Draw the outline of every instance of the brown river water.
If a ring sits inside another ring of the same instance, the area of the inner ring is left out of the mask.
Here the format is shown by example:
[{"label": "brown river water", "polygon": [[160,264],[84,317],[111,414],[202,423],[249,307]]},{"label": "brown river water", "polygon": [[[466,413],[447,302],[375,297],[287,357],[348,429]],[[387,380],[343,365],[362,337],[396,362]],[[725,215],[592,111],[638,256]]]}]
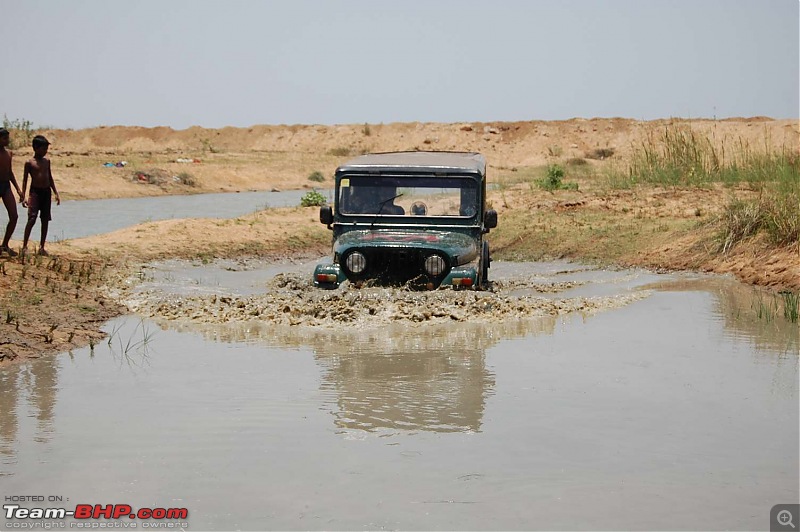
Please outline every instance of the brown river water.
[{"label": "brown river water", "polygon": [[137,312],[106,324],[110,339],[88,348],[0,370],[0,495],[62,497],[65,508],[84,503],[189,509],[188,530],[256,529],[670,529],[739,530],[768,529],[771,506],[799,501],[798,328],[779,312],[758,318],[767,296],[727,278],[694,274],[659,275],[639,270],[603,270],[567,263],[494,263],[494,292],[413,292],[375,287],[322,292],[307,287],[312,264],[272,265],[243,260],[203,265],[174,261],[144,267],[120,296]]}]

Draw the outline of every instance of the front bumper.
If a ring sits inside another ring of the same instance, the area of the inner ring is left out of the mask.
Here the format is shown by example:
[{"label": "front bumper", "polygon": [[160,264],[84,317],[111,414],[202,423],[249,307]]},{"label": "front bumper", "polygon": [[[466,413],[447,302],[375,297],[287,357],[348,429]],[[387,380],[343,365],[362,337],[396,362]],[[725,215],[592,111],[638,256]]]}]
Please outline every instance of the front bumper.
[{"label": "front bumper", "polygon": [[[451,287],[455,289],[459,289],[478,288],[478,275],[477,266],[473,263],[452,268],[444,278],[437,285],[431,282],[425,283],[425,288],[432,290],[434,289]],[[316,265],[313,276],[313,282],[315,287],[325,289],[336,289],[348,278],[343,270],[339,265],[332,262],[324,262]]]}]

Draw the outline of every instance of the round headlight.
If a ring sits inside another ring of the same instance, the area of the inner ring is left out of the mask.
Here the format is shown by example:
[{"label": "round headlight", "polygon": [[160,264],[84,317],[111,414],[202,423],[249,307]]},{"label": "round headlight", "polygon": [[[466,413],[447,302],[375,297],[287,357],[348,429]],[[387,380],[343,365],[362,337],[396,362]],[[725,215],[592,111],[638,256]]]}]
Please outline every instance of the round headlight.
[{"label": "round headlight", "polygon": [[345,266],[351,273],[358,274],[362,273],[366,267],[366,258],[361,252],[355,251],[348,255],[345,261]]},{"label": "round headlight", "polygon": [[427,257],[424,262],[424,268],[427,273],[431,276],[435,277],[440,275],[444,272],[446,267],[445,260],[440,255],[434,254]]}]

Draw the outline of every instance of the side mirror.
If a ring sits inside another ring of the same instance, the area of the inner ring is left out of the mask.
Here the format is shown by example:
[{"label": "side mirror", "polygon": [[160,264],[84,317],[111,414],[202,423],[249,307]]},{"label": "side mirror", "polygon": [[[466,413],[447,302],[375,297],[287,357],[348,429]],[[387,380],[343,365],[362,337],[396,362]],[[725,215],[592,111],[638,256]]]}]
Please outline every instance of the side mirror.
[{"label": "side mirror", "polygon": [[321,223],[330,226],[333,222],[333,216],[332,207],[328,205],[325,205],[320,207],[319,219]]},{"label": "side mirror", "polygon": [[485,212],[484,221],[484,227],[487,229],[492,229],[497,227],[498,217],[497,213],[493,208]]}]

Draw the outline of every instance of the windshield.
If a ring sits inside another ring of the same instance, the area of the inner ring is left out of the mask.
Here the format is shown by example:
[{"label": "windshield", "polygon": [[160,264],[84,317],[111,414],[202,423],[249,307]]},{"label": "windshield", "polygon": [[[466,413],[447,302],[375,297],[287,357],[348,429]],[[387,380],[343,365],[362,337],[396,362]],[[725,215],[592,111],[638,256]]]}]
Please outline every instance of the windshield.
[{"label": "windshield", "polygon": [[338,203],[340,213],[352,215],[363,214],[398,216],[461,217],[473,217],[478,211],[478,190],[476,180],[468,178],[351,176],[341,179],[340,183]]}]

